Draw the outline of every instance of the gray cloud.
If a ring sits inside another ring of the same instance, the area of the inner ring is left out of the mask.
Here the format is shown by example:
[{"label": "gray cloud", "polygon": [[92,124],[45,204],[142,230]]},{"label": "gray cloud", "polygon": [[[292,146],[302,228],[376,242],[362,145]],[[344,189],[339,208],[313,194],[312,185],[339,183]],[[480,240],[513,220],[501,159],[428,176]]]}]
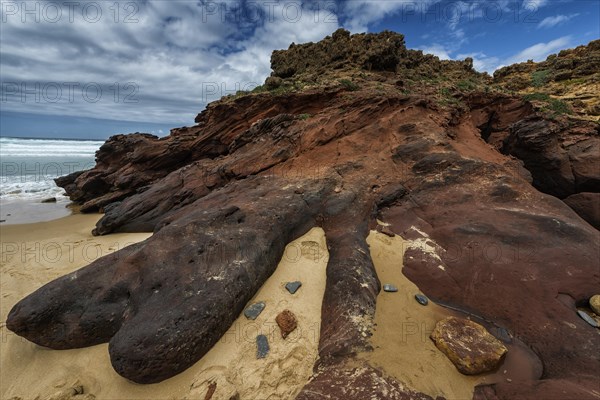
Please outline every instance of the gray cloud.
[{"label": "gray cloud", "polygon": [[[1,100],[4,111],[12,111],[150,122],[171,121],[188,125],[207,102],[238,89],[262,83],[270,71],[270,54],[275,49],[287,48],[290,42],[318,41],[338,28],[337,17],[322,7],[303,5],[299,1],[261,2],[139,1],[103,2],[81,1],[77,7],[70,7],[68,2],[30,1],[26,2],[2,2],[0,45],[2,49],[1,70]],[[57,88],[62,90],[57,99]],[[59,20],[57,10],[62,13]]]}]

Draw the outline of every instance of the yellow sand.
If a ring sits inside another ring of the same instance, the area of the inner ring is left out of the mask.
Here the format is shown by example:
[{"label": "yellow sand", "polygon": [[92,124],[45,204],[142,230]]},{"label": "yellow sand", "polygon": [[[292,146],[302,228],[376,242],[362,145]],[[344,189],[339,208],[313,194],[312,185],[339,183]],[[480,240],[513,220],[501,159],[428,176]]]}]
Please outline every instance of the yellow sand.
[{"label": "yellow sand", "polygon": [[371,341],[374,347],[374,352],[361,354],[360,357],[365,358],[373,365],[383,368],[387,373],[414,390],[427,394],[433,397],[442,396],[448,399],[472,399],[474,386],[487,381],[485,376],[474,377],[462,375],[447,357],[436,348],[429,336],[438,321],[450,315],[448,310],[430,301],[426,307],[416,302],[414,295],[420,292],[417,286],[407,279],[402,272],[404,251],[410,246],[423,247],[423,243],[419,243],[403,240],[400,236],[390,237],[372,230],[367,240],[375,267],[381,283],[392,283],[399,289],[397,293],[387,293],[382,291],[378,296],[375,320],[376,327]]},{"label": "yellow sand", "polygon": [[[162,383],[150,385],[138,385],[121,378],[111,367],[106,344],[82,349],[58,351],[41,348],[11,333],[5,326],[6,317],[10,309],[17,301],[49,281],[86,265],[98,256],[146,238],[149,234],[119,234],[93,238],[90,233],[99,215],[74,215],[54,221],[34,224],[0,227],[2,246],[2,260],[0,272],[0,331],[2,338],[0,345],[0,398],[47,399],[71,398],[72,387],[83,386],[84,394],[72,398],[125,399],[204,399],[210,385],[216,383],[216,390],[211,399],[228,399],[237,393],[240,399],[292,399],[306,383],[316,360],[320,328],[321,305],[325,288],[327,253],[324,234],[321,229],[315,229],[288,245],[286,252],[276,271],[259,291],[252,301],[266,301],[267,307],[255,322],[241,316],[223,338],[198,362],[183,373]],[[286,339],[282,339],[274,318],[283,309],[290,309],[298,318],[298,329]],[[271,350],[267,358],[256,360],[256,336],[259,332],[268,335]],[[289,294],[283,286],[287,281],[301,280],[304,284],[295,295]]]}]

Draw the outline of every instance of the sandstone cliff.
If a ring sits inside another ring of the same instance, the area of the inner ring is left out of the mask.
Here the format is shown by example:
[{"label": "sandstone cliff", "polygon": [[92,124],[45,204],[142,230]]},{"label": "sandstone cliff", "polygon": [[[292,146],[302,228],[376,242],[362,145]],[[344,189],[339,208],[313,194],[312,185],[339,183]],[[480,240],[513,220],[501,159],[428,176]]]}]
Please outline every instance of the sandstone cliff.
[{"label": "sandstone cliff", "polygon": [[[497,324],[531,348],[544,366],[540,379],[480,387],[475,395],[485,399],[550,398],[559,388],[564,398],[592,398],[599,391],[600,349],[598,331],[581,320],[574,311],[600,287],[599,239],[600,143],[595,111],[598,42],[554,57],[544,63],[504,68],[493,77],[473,71],[472,61],[445,61],[405,48],[402,35],[391,33],[351,35],[342,29],[319,43],[296,45],[272,55],[272,74],[260,88],[212,103],[196,117],[196,126],[175,129],[165,138],[139,134],[113,136],[98,150],[96,168],[56,180],[85,212],[104,211],[94,234],[151,230],[155,234],[146,241],[96,261],[80,271],[50,283],[16,304],[8,318],[8,328],[32,341],[58,350],[108,342],[112,363],[119,374],[140,383],[158,382],[185,370],[211,348],[278,264],[285,244],[317,225],[324,229],[330,254],[320,342],[320,359],[314,377],[298,398],[307,399],[328,395],[338,398],[406,398],[418,396],[366,364],[357,371],[350,361],[356,352],[370,349],[363,326],[356,322],[372,319],[380,286],[365,239],[377,218],[391,224],[390,229],[403,236],[425,234],[441,246],[439,258],[415,249],[406,253],[404,271],[431,299],[471,312]],[[564,79],[581,79],[595,95],[595,99],[577,97],[585,105],[560,99],[555,88]],[[527,75],[536,79],[540,70],[550,71],[539,95],[532,97]],[[575,68],[568,78],[564,73],[567,58]]]}]

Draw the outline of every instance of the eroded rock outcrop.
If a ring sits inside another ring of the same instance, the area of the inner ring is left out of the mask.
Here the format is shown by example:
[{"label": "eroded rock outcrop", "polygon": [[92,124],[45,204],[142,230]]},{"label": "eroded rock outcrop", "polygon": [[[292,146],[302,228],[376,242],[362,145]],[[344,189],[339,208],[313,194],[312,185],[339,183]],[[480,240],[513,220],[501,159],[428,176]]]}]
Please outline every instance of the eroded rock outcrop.
[{"label": "eroded rock outcrop", "polygon": [[540,101],[540,105],[548,111],[558,112],[572,112],[585,119],[596,121],[600,121],[600,98],[598,94],[600,90],[600,40],[594,40],[587,45],[561,51],[557,54],[550,55],[544,62],[536,63],[531,61],[511,65],[497,70],[494,74],[495,82],[503,88],[521,93],[526,93],[529,98]]},{"label": "eroded rock outcrop", "polygon": [[[211,104],[196,118],[197,126],[175,129],[165,139],[139,133],[113,137],[98,151],[96,168],[57,180],[85,210],[104,210],[94,233],[154,231],[152,238],[103,258],[74,273],[46,285],[18,303],[9,314],[7,328],[36,343],[59,350],[108,342],[112,363],[119,374],[140,383],[157,382],[183,371],[209,350],[275,268],[286,244],[315,225],[325,229],[329,254],[319,350],[320,360],[313,379],[299,396],[303,399],[340,395],[348,399],[381,398],[426,398],[368,365],[348,367],[346,363],[358,351],[366,351],[380,285],[365,240],[377,217],[391,224],[390,230],[404,236],[423,231],[443,249],[438,256],[415,250],[406,252],[404,272],[432,299],[464,309],[500,324],[530,347],[544,363],[543,384],[533,380],[507,387],[500,385],[479,389],[505,399],[546,394],[549,387],[562,387],[566,398],[596,390],[600,366],[598,333],[577,316],[575,306],[595,294],[599,285],[599,232],[556,197],[597,191],[598,175],[587,165],[598,162],[598,128],[568,115],[550,117],[518,94],[477,90],[493,80],[472,70],[471,62],[444,61],[405,48],[401,34],[352,35],[339,31],[319,44],[297,45],[274,55],[274,77],[282,80],[245,95],[227,97]],[[558,300],[559,293],[574,300],[571,306]],[[331,52],[332,57],[318,58],[318,51]],[[555,127],[556,133],[544,136],[547,126]],[[356,50],[355,43],[365,43],[366,51]],[[310,60],[301,68],[298,59]],[[334,382],[348,383],[344,390]]]},{"label": "eroded rock outcrop", "polygon": [[480,93],[469,95],[470,112],[472,123],[480,130],[482,139],[494,146],[499,152],[518,158],[524,164],[519,173],[541,191],[560,198],[585,220],[598,229],[598,222],[600,206],[600,168],[598,164],[598,158],[600,154],[600,124],[588,120],[565,116],[549,116],[543,112],[539,112],[530,102],[518,97],[503,95],[487,96]]}]

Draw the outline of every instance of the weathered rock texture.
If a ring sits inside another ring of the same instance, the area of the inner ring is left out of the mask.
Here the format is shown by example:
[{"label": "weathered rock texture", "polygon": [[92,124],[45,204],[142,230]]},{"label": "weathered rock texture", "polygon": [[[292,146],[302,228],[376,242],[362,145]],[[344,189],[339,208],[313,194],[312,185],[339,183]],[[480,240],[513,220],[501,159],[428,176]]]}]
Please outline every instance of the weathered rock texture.
[{"label": "weathered rock texture", "polygon": [[471,375],[478,374],[491,371],[497,368],[508,350],[500,341],[493,336],[482,326],[472,321],[460,318],[453,317],[449,317],[438,322],[431,334],[431,338],[439,349],[449,358],[460,372],[464,374]]},{"label": "weathered rock texture", "polygon": [[579,192],[568,197],[563,201],[585,220],[597,229],[600,230],[600,193]]},{"label": "weathered rock texture", "polygon": [[[380,371],[369,366],[357,367],[352,367],[344,365],[338,365],[324,372],[316,372],[314,378],[306,386],[303,391],[296,399],[301,400],[309,400],[322,398],[339,399],[362,399],[385,400],[435,400],[430,396],[415,392],[393,379],[386,376]],[[329,397],[322,397],[325,393]],[[442,400],[438,396],[436,400]]]},{"label": "weathered rock texture", "polygon": [[[105,211],[94,233],[153,231],[154,235],[145,241],[98,260],[79,271],[49,283],[18,303],[9,314],[6,327],[34,342],[57,350],[108,342],[113,367],[126,378],[143,383],[156,382],[177,374],[199,359],[217,341],[275,268],[286,243],[317,225],[325,229],[329,253],[317,373],[299,398],[423,398],[367,365],[353,371],[344,363],[358,351],[369,350],[368,339],[380,286],[365,239],[376,218],[392,223],[391,231],[407,236],[415,233],[414,226],[441,245],[440,258],[415,250],[407,252],[404,271],[429,297],[475,313],[502,326],[529,346],[544,363],[543,380],[485,389],[506,400],[547,393],[546,388],[559,386],[572,398],[598,389],[600,343],[596,330],[577,317],[575,306],[587,301],[600,287],[599,232],[559,199],[579,193],[597,193],[598,171],[585,166],[598,162],[598,125],[569,115],[548,115],[521,97],[494,89],[491,77],[473,71],[470,62],[448,62],[404,48],[402,36],[391,33],[354,35],[339,31],[319,44],[298,45],[273,56],[273,75],[270,86],[212,103],[196,118],[197,126],[175,129],[165,139],[142,134],[113,136],[97,153],[97,167],[56,181],[87,211]],[[559,293],[574,300],[570,306],[558,300]],[[347,382],[351,390],[338,388],[335,382]],[[477,91],[487,85],[493,90]]]}]

